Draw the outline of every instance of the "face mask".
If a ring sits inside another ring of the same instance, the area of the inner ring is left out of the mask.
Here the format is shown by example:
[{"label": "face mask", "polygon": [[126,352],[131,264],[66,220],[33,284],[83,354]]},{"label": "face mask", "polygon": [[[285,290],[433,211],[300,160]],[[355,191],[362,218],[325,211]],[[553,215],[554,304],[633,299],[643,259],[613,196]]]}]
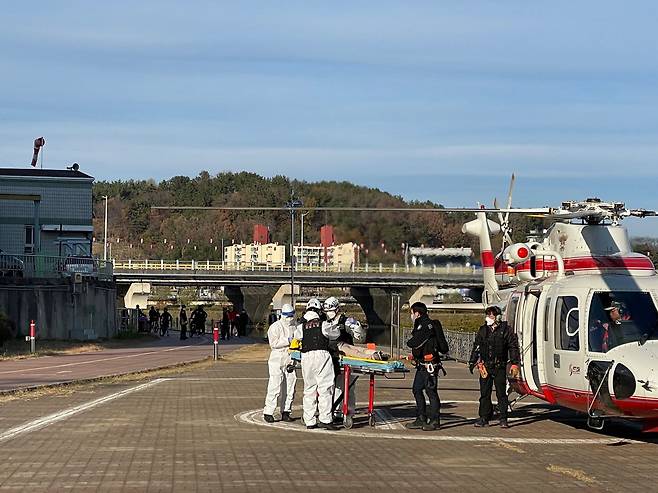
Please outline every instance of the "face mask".
[{"label": "face mask", "polygon": [[329,320],[333,320],[336,316],[336,311],[328,311],[327,310],[326,315],[328,319]]},{"label": "face mask", "polygon": [[493,325],[495,321],[495,318],[493,317],[486,317],[485,320],[486,324],[489,326]]}]

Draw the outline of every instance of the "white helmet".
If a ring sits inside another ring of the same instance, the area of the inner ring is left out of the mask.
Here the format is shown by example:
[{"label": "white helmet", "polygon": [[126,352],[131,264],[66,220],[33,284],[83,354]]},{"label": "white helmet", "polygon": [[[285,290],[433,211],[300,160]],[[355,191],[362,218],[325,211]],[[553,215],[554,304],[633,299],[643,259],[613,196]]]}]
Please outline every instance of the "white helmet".
[{"label": "white helmet", "polygon": [[309,311],[309,310],[313,310],[318,312],[322,310],[322,307],[319,300],[316,298],[311,298],[308,302],[306,306],[306,310]]},{"label": "white helmet", "polygon": [[340,305],[339,300],[335,297],[331,297],[327,298],[324,302],[322,307],[325,312],[330,311],[337,311]]},{"label": "white helmet", "polygon": [[281,315],[284,317],[294,317],[295,312],[293,307],[289,304],[284,304],[282,307],[281,311]]}]

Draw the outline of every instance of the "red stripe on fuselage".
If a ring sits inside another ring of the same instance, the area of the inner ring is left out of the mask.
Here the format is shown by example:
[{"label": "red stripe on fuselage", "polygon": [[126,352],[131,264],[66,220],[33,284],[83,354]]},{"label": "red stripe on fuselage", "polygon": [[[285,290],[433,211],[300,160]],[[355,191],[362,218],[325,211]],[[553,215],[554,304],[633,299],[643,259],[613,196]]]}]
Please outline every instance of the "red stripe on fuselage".
[{"label": "red stripe on fuselage", "polygon": [[490,268],[494,267],[494,256],[492,252],[493,251],[482,251],[481,254],[481,259],[482,267],[485,268]]},{"label": "red stripe on fuselage", "polygon": [[[628,270],[654,270],[654,266],[651,260],[645,257],[577,257],[575,258],[565,258],[564,261],[565,270],[571,271],[609,269],[617,270],[621,269]],[[538,258],[536,260],[536,271],[557,271],[557,261]],[[530,261],[527,261],[517,267],[517,272],[530,270]]]}]

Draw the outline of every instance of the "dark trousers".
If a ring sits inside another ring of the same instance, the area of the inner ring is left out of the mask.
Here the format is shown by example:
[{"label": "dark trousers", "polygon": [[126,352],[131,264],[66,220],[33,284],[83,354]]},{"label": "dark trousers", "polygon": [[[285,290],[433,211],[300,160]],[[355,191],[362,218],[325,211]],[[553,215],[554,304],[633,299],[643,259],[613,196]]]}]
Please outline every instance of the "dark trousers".
[{"label": "dark trousers", "polygon": [[187,339],[187,323],[183,323],[181,324],[180,335],[180,339],[182,340]]},{"label": "dark trousers", "polygon": [[491,397],[493,386],[495,385],[497,400],[501,419],[507,419],[508,401],[506,389],[506,371],[504,367],[499,369],[489,370],[489,374],[486,379],[480,377],[480,395],[479,416],[486,421],[492,420],[493,415],[493,409]]},{"label": "dark trousers", "polygon": [[230,339],[230,332],[228,324],[226,324],[222,323],[221,328],[221,337],[223,340],[227,340]]},{"label": "dark trousers", "polygon": [[[430,374],[423,365],[417,369],[414,379],[412,389],[416,404],[417,416],[427,418],[431,420],[439,420],[440,402],[438,391],[438,376],[434,374]],[[429,413],[427,411],[425,395],[426,394],[430,402]]]}]

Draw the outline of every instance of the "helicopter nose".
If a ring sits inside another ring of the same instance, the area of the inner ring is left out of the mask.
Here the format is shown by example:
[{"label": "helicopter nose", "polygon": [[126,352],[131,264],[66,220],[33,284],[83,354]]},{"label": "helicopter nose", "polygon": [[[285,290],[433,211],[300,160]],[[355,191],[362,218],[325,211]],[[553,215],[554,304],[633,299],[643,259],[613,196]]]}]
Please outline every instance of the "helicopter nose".
[{"label": "helicopter nose", "polygon": [[626,399],[632,397],[636,390],[636,379],[630,369],[621,363],[620,363],[616,365],[613,376],[613,388],[614,394],[617,399]]}]

